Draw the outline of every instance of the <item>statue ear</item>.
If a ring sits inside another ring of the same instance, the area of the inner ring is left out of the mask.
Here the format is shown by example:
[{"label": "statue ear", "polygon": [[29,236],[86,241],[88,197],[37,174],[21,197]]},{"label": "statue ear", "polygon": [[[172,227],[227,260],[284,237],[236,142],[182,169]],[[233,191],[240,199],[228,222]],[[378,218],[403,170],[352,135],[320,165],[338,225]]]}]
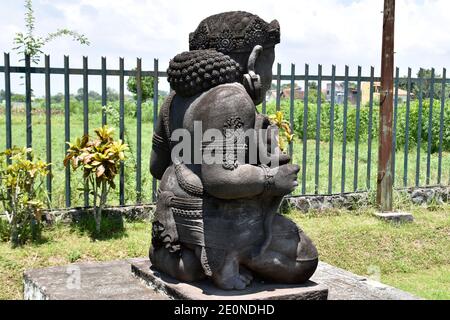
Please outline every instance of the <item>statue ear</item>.
[{"label": "statue ear", "polygon": [[280,29],[280,26],[278,21],[276,20],[274,20],[270,22],[269,27],[269,31],[278,31],[279,33]]},{"label": "statue ear", "polygon": [[259,75],[255,73],[255,64],[257,59],[263,50],[263,47],[257,44],[253,49],[249,57],[248,62],[248,73],[243,75],[243,84],[249,94],[253,100],[259,101],[261,97],[262,93],[262,87],[260,77]]},{"label": "statue ear", "polygon": [[190,32],[192,33],[189,33],[189,50],[192,50],[192,48],[191,44],[193,40],[194,36],[194,32]]}]

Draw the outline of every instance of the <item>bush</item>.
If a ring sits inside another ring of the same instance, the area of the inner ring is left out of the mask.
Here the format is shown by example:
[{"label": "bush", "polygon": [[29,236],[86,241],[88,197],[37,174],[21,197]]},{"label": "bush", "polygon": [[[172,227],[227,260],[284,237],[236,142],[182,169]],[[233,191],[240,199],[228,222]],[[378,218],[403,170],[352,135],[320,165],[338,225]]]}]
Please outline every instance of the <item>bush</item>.
[{"label": "bush", "polygon": [[[2,221],[0,227],[1,238],[5,238],[5,234],[9,234],[9,238],[13,247],[24,244],[28,239],[35,240],[40,238],[41,224],[41,216],[44,205],[45,191],[43,187],[44,178],[48,173],[48,164],[40,160],[35,161],[31,148],[15,148],[0,153],[0,199],[8,224]],[[12,160],[10,165],[6,160],[8,156]]]},{"label": "bush", "polygon": [[[438,152],[439,144],[440,118],[441,105],[440,101],[436,100],[433,105],[433,113],[431,127],[431,153]],[[419,105],[418,100],[413,100],[410,105],[409,124],[409,149],[417,145]],[[406,103],[398,104],[397,115],[397,125],[396,129],[397,149],[404,148],[406,136]],[[320,141],[329,141],[330,137],[330,130],[331,106],[327,101],[321,104],[320,121]],[[344,116],[344,105],[334,105],[334,140],[343,142]],[[357,112],[355,105],[349,104],[347,110],[346,137],[347,142],[355,141],[356,137],[356,124]],[[303,138],[303,126],[304,108],[303,101],[296,100],[294,106],[294,126],[293,130],[296,136],[301,139]],[[369,129],[369,105],[367,104],[360,107],[360,118],[359,141],[364,142],[368,141]],[[308,103],[307,135],[307,139],[316,139],[317,104]],[[443,135],[443,141],[442,145],[443,151],[450,151],[450,102],[444,108]],[[422,146],[426,148],[428,140],[429,101],[424,101],[422,110],[421,141]],[[372,120],[372,139],[378,138],[379,122],[379,106],[378,102],[374,102]],[[289,118],[289,100],[282,100],[280,108],[284,115]],[[274,101],[266,105],[266,114],[274,114],[276,109]]]},{"label": "bush", "polygon": [[102,211],[106,204],[108,195],[111,188],[115,189],[114,179],[119,170],[120,162],[125,160],[125,152],[129,147],[120,140],[115,141],[113,137],[114,129],[105,126],[95,129],[96,137],[92,139],[87,135],[77,139],[74,143],[68,143],[69,147],[64,162],[64,166],[72,165],[73,170],[83,167],[83,176],[85,183],[90,189],[90,193],[93,197],[94,209],[94,216],[96,224],[96,234],[99,235],[101,230],[101,225]]}]

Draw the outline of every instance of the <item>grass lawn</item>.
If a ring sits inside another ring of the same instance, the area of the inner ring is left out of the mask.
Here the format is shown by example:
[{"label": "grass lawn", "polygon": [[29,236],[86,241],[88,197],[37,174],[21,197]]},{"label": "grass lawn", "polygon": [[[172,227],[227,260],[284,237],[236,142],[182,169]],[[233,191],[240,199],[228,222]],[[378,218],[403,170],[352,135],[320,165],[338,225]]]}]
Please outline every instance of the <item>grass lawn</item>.
[{"label": "grass lawn", "polygon": [[290,217],[298,223],[311,237],[317,246],[322,260],[331,264],[361,275],[367,275],[373,277],[379,276],[380,281],[427,299],[450,299],[450,205],[446,205],[433,208],[412,207],[407,209],[414,214],[415,222],[399,225],[381,221],[371,215],[375,210],[370,208],[360,209],[356,211],[331,211],[327,213],[316,214],[312,213],[306,215],[296,212],[291,213]]},{"label": "grass lawn", "polygon": [[[355,211],[331,211],[318,214],[302,214],[294,211],[289,214],[311,237],[318,247],[322,260],[361,275],[375,275],[379,272],[382,282],[389,284],[427,299],[450,299],[450,205],[428,207],[409,207],[416,219],[413,223],[398,225],[383,222],[371,216],[373,209],[366,208]],[[16,249],[11,249],[8,243],[0,242],[0,299],[20,299],[22,295],[22,273],[25,269],[68,264],[72,262],[89,261],[101,261],[146,256],[150,242],[150,224],[146,222],[125,223],[124,231],[95,242],[91,241],[88,233],[79,228],[62,225],[55,225],[44,230],[44,241],[38,244],[32,244]]]},{"label": "grass lawn", "polygon": [[[57,208],[65,207],[65,169],[62,163],[65,152],[64,127],[64,114],[53,114],[52,119],[52,151],[53,177],[53,197],[52,207]],[[146,104],[143,108],[143,114],[147,115],[142,124],[142,161],[141,165],[142,175],[142,202],[147,203],[152,201],[152,178],[148,170],[153,126],[148,114],[152,113],[150,105]],[[45,114],[39,113],[32,116],[33,126],[33,149],[40,158],[45,159],[46,142],[45,135]],[[318,194],[324,194],[328,193],[329,142],[319,142],[319,177]],[[315,194],[315,152],[316,144],[314,140],[308,140],[307,144],[306,173],[305,177],[307,194]],[[359,146],[357,185],[357,190],[367,190],[368,146],[367,142],[361,142]],[[136,200],[135,182],[136,170],[134,159],[131,158],[126,162],[125,175],[125,200],[127,204],[134,204]],[[337,141],[334,144],[333,159],[332,192],[337,193],[341,192],[342,165],[342,143]],[[348,142],[346,149],[345,192],[354,191],[355,142]],[[26,145],[26,135],[25,114],[16,112],[12,117],[12,137],[14,145],[22,146]],[[71,172],[72,206],[83,206],[84,202],[81,193],[78,189],[84,187],[81,172]],[[127,131],[126,141],[130,146],[135,159],[136,155],[136,119],[128,115],[125,119],[125,127]],[[371,152],[371,165],[370,188],[376,188],[378,142],[374,136]],[[417,152],[415,147],[411,147],[408,157],[408,168],[407,172],[408,186],[415,185],[416,160]],[[404,155],[404,150],[397,150],[396,155],[396,164],[395,181],[397,187],[403,187]],[[70,120],[71,134],[71,140],[83,134],[83,116],[79,114],[71,114]],[[442,184],[450,183],[450,152],[443,152],[442,165]],[[420,178],[419,185],[426,185],[425,177],[427,161],[426,149],[422,149],[420,155]],[[294,144],[294,153],[293,162],[301,166],[303,153],[302,141],[296,137]],[[431,184],[437,184],[438,153],[433,153],[430,160]],[[92,130],[101,125],[101,114],[94,113],[89,115],[89,125]],[[114,193],[109,196],[110,204],[115,205],[119,203],[118,187]],[[0,133],[5,133],[5,117],[0,113]],[[293,194],[301,194],[302,177],[300,171],[299,180],[299,186]],[[4,135],[0,134],[0,151],[5,148],[5,140]],[[118,128],[115,136],[118,138]]]}]

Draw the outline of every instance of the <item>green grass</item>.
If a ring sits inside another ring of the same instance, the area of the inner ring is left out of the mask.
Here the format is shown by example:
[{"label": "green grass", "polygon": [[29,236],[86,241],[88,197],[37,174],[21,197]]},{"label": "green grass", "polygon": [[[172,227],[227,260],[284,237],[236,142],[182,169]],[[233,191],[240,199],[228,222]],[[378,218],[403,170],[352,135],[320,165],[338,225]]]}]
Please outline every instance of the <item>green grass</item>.
[{"label": "green grass", "polygon": [[[318,213],[303,214],[293,211],[288,216],[299,224],[312,239],[318,248],[322,260],[360,275],[371,275],[374,270],[379,270],[382,282],[404,290],[426,299],[450,299],[450,205],[446,204],[438,207],[413,207],[407,208],[414,214],[415,222],[399,225],[384,222],[373,217],[373,209],[365,208],[355,211],[340,211],[336,210]],[[107,233],[101,240],[93,242],[88,231],[83,224],[77,226],[57,225],[43,229],[44,240],[37,244],[31,244],[12,250],[8,242],[0,242],[0,299],[20,299],[22,295],[22,274],[25,269],[62,265],[85,261],[102,261],[147,256],[151,238],[151,225],[147,222],[124,222],[124,228],[114,233]]]},{"label": "green grass", "polygon": [[[65,172],[62,162],[65,150],[64,129],[64,117],[61,113],[52,115],[52,144],[53,182],[53,207],[65,207]],[[143,110],[144,120],[142,124],[142,198],[144,203],[151,202],[152,186],[152,179],[148,169],[153,125],[148,114],[152,113],[150,104],[143,104]],[[45,128],[45,115],[40,112],[32,116],[33,126],[33,148],[38,156],[45,160],[46,149]],[[319,175],[318,193],[328,193],[329,142],[320,142],[319,146],[320,154],[318,171]],[[315,152],[316,144],[314,140],[308,140],[307,144],[306,173],[306,193],[312,195],[315,191]],[[342,142],[335,142],[333,156],[332,193],[337,193],[341,191],[342,166]],[[361,142],[359,148],[357,190],[367,190],[368,147],[367,142]],[[136,202],[135,163],[131,158],[127,163],[125,173],[125,199],[127,204],[132,204]],[[354,184],[355,142],[348,142],[346,151],[345,191],[354,191]],[[12,115],[13,144],[23,146],[26,142],[25,117],[23,113],[16,113]],[[72,206],[82,206],[84,202],[81,193],[77,189],[84,187],[80,172],[71,173],[72,197],[71,195]],[[125,126],[128,133],[126,141],[130,146],[135,158],[136,150],[136,119],[128,115],[125,119]],[[70,131],[71,140],[82,135],[83,125],[83,116],[77,113],[70,115]],[[376,181],[378,142],[374,137],[371,152],[371,164],[370,187],[375,188]],[[412,148],[408,156],[408,169],[407,174],[408,186],[415,185],[416,149]],[[396,186],[403,187],[404,152],[400,150],[396,152]],[[450,152],[444,152],[442,162],[442,183],[450,183]],[[294,157],[293,162],[302,165],[303,146],[301,139],[294,139]],[[426,151],[421,149],[420,160],[420,175],[419,185],[425,185],[426,162],[427,158]],[[436,184],[437,180],[438,154],[434,152],[431,156],[431,184]],[[89,125],[91,130],[101,125],[101,114],[97,112],[89,115]],[[119,197],[117,189],[114,193],[110,195],[109,200],[110,205],[117,205]],[[0,132],[5,132],[5,117],[0,114]],[[0,135],[0,150],[5,148],[6,143],[4,135]],[[301,193],[302,178],[300,173],[299,178],[299,186],[293,194]],[[116,137],[119,133],[117,128]]]},{"label": "green grass", "polygon": [[22,274],[25,269],[64,265],[75,262],[88,261],[103,261],[136,257],[143,257],[147,255],[151,239],[151,224],[144,222],[137,222],[129,223],[125,222],[124,230],[114,235],[95,242],[91,240],[90,234],[81,228],[64,225],[57,225],[43,229],[43,236],[44,240],[39,243],[31,244],[12,250],[8,242],[0,242],[0,299],[22,299]]},{"label": "green grass", "polygon": [[372,216],[374,209],[364,208],[352,212],[342,211],[333,211],[322,213],[301,214],[293,211],[289,216],[297,222],[313,240],[317,246],[322,260],[331,264],[361,275],[371,275],[379,269],[381,282],[388,284],[428,299],[450,299],[450,205],[446,204],[437,208],[410,207],[409,211],[413,213],[415,222],[401,225],[384,222]]},{"label": "green grass", "polygon": [[[64,116],[61,114],[53,114],[51,119],[52,123],[51,127],[52,133],[52,168],[53,178],[52,207],[59,208],[65,207],[65,169],[63,165],[63,160],[65,155]],[[142,176],[142,196],[143,202],[151,202],[151,176],[149,172],[149,159],[153,129],[153,124],[148,118],[142,122],[142,164],[141,168]],[[40,113],[32,115],[32,123],[33,149],[36,155],[42,159],[46,160],[46,123],[45,114]],[[135,162],[131,158],[126,162],[125,175],[125,195],[126,203],[130,204],[135,203],[136,199],[135,169]],[[23,113],[15,113],[12,117],[12,135],[13,145],[22,146],[26,146],[26,120]],[[71,186],[72,192],[71,199],[73,207],[83,205],[84,201],[81,193],[78,189],[83,187],[82,171],[71,172]],[[135,158],[136,156],[136,119],[132,117],[125,117],[125,125],[128,135],[126,141],[130,146]],[[70,133],[71,141],[83,134],[83,116],[79,114],[71,114],[70,119]],[[93,134],[93,130],[101,125],[101,113],[94,113],[89,115],[89,123],[90,133]],[[0,113],[0,150],[4,150],[6,146],[5,133],[5,117]],[[109,197],[111,206],[119,204],[119,194],[118,189]],[[143,105],[143,113],[151,113],[149,105]],[[115,137],[118,138],[119,132],[117,127]]]}]

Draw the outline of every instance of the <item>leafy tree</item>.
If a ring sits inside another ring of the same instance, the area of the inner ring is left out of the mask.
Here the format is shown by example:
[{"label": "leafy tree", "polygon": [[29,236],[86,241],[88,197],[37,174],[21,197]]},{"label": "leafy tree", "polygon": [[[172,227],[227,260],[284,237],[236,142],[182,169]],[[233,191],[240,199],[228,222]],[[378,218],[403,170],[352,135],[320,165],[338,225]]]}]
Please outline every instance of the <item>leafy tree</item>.
[{"label": "leafy tree", "polygon": [[309,89],[312,90],[317,90],[318,84],[317,86],[317,82],[313,81],[312,81],[310,82],[309,83]]},{"label": "leafy tree", "polygon": [[25,102],[26,98],[25,100],[25,95],[21,94],[17,94],[13,93],[11,95],[11,101],[14,102]]},{"label": "leafy tree", "polygon": [[58,94],[52,96],[51,98],[52,102],[57,103],[62,103],[64,99],[64,94],[63,94],[59,92],[60,93],[56,93]]},{"label": "leafy tree", "polygon": [[[152,77],[142,77],[142,100],[145,101],[149,99],[153,98],[154,92],[154,78]],[[137,94],[136,77],[130,76],[127,81],[127,89],[134,94],[134,98],[137,99]]]},{"label": "leafy tree", "polygon": [[[416,74],[417,78],[423,77],[422,86],[422,98],[425,99],[430,98],[431,94],[431,81],[432,69],[421,69]],[[433,88],[434,90],[434,95],[433,95],[435,99],[440,99],[442,92],[442,84],[439,78],[441,78],[441,74],[435,73],[435,83]],[[418,98],[420,93],[420,88],[418,82],[411,82],[411,91],[414,97]],[[404,90],[407,90],[407,79],[399,81],[399,87]],[[446,96],[450,98],[450,84],[446,84],[445,87]]]},{"label": "leafy tree", "polygon": [[5,98],[5,92],[2,88],[0,91],[0,102],[4,100]]},{"label": "leafy tree", "polygon": [[36,64],[40,62],[40,57],[43,53],[42,48],[48,43],[58,38],[66,36],[72,37],[73,40],[78,42],[83,45],[90,45],[89,41],[84,35],[72,30],[65,28],[61,28],[42,37],[34,35],[35,27],[35,22],[34,11],[32,5],[32,0],[25,0],[24,7],[25,5],[25,33],[19,32],[15,34],[14,43],[15,47],[12,49],[19,51],[20,54],[26,54],[30,55],[31,61]]},{"label": "leafy tree", "polygon": [[[101,96],[98,92],[91,90],[88,93],[88,97],[90,101],[96,101],[101,100]],[[83,88],[79,88],[77,91],[76,95],[74,97],[76,100],[80,102],[83,101],[84,91],[84,89]]]},{"label": "leafy tree", "polygon": [[118,93],[115,89],[108,87],[106,92],[107,96],[107,101],[111,102],[118,101],[119,99],[119,95]]}]

